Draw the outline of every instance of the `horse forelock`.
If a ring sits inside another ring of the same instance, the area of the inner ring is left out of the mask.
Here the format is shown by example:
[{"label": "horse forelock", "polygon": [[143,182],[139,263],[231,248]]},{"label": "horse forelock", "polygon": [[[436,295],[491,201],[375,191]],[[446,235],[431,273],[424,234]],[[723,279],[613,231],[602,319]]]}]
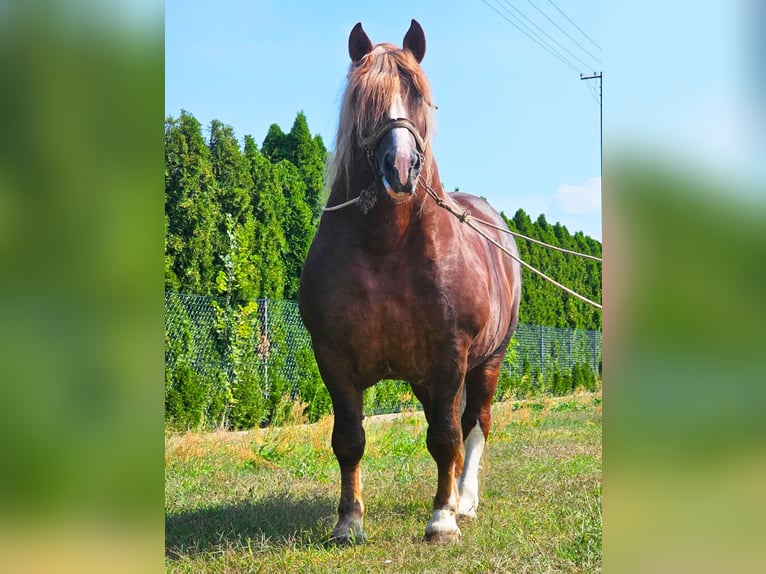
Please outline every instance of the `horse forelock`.
[{"label": "horse forelock", "polygon": [[[340,178],[347,182],[353,168],[352,161],[354,148],[359,148],[359,142],[387,119],[396,100],[399,96],[407,111],[408,118],[416,125],[423,140],[428,142],[434,130],[433,105],[430,86],[428,79],[417,61],[410,51],[400,49],[391,44],[383,43],[378,45],[357,63],[352,63],[346,79],[346,86],[343,96],[336,140],[336,150],[330,173],[332,188]],[[430,159],[430,145],[425,154]],[[426,161],[426,170],[431,162]],[[347,195],[354,190],[346,190]],[[356,157],[364,157],[363,153]]]}]

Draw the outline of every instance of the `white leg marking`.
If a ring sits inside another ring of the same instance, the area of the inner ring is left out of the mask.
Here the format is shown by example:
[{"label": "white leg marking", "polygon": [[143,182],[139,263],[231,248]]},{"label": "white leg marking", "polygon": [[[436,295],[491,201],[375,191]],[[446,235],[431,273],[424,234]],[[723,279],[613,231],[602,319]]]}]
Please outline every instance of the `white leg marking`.
[{"label": "white leg marking", "polygon": [[440,533],[456,533],[460,536],[460,531],[456,521],[457,496],[454,488],[446,507],[434,509],[433,515],[426,528],[426,535]]},{"label": "white leg marking", "polygon": [[426,528],[428,534],[460,532],[458,528],[454,511],[444,508],[434,510],[432,517]]},{"label": "white leg marking", "polygon": [[479,490],[478,474],[481,467],[481,459],[485,443],[484,435],[477,420],[476,426],[469,433],[464,443],[465,447],[465,457],[463,470],[458,484],[459,490],[459,505],[458,512],[460,515],[475,518],[479,500],[478,494]]}]

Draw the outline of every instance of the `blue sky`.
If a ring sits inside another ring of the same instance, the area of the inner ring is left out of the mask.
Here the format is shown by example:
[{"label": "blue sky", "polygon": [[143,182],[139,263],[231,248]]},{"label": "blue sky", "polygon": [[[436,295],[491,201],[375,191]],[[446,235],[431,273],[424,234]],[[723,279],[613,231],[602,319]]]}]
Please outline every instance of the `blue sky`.
[{"label": "blue sky", "polygon": [[[432,1],[341,2],[235,1],[199,2],[167,0],[165,13],[166,69],[165,113],[176,117],[185,108],[205,126],[214,118],[232,126],[240,139],[248,133],[261,143],[272,122],[289,131],[297,111],[305,112],[312,132],[321,134],[328,149],[333,146],[342,89],[349,62],[347,48],[348,33],[359,20],[374,43],[387,41],[400,45],[412,17],[422,23],[427,39],[427,50],[422,65],[431,82],[438,111],[434,152],[445,187],[482,195],[510,217],[520,207],[534,218],[543,212],[550,223],[561,221],[571,232],[580,231],[601,240],[601,218],[599,135],[599,107],[587,84],[596,89],[598,83],[579,80],[579,73],[601,72],[604,65],[593,60],[535,9],[535,5],[603,63],[604,55],[564,19],[549,0],[486,0],[510,18],[520,12],[587,64],[587,68],[523,19],[520,19],[575,66],[570,68],[526,36],[481,0],[436,2]],[[599,1],[554,0],[556,5],[601,47],[601,6]],[[609,82],[608,70],[604,70],[605,87]]]}]

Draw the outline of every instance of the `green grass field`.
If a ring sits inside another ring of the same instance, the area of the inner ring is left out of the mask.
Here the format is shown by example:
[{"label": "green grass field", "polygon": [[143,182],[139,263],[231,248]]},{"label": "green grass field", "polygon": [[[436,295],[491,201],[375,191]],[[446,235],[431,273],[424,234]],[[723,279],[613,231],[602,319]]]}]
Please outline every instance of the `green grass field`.
[{"label": "green grass field", "polygon": [[426,425],[421,412],[366,419],[367,447],[362,463],[368,543],[350,548],[337,548],[326,543],[335,521],[340,474],[330,446],[331,417],[314,424],[243,432],[166,434],[166,568],[168,572],[302,572],[463,572],[601,572],[601,397],[599,393],[494,405],[493,425],[485,458],[478,520],[459,521],[464,538],[460,544],[441,546],[423,544],[422,540],[436,486],[436,466],[425,447]]}]

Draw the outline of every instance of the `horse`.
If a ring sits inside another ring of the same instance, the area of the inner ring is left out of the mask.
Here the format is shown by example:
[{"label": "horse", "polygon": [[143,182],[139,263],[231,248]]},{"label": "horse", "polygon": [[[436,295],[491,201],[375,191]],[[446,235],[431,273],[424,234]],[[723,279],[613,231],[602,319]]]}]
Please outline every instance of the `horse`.
[{"label": "horse", "polygon": [[[400,48],[388,43],[373,45],[359,22],[352,28],[347,45],[351,61],[341,106],[334,158],[329,168],[330,193],[302,270],[299,293],[299,311],[311,338],[318,369],[334,405],[332,447],[340,468],[341,489],[337,521],[329,540],[342,545],[366,541],[360,463],[365,447],[363,420],[363,391],[383,379],[407,380],[423,408],[427,424],[427,448],[436,463],[438,478],[432,516],[425,529],[425,542],[454,542],[462,539],[457,517],[477,517],[480,462],[491,424],[490,408],[506,349],[517,324],[521,282],[520,266],[442,207],[469,213],[505,228],[503,219],[485,200],[460,192],[444,192],[431,148],[434,108],[429,82],[421,66],[427,42],[421,25],[413,19]],[[493,231],[496,241],[518,256],[513,238]]]}]

